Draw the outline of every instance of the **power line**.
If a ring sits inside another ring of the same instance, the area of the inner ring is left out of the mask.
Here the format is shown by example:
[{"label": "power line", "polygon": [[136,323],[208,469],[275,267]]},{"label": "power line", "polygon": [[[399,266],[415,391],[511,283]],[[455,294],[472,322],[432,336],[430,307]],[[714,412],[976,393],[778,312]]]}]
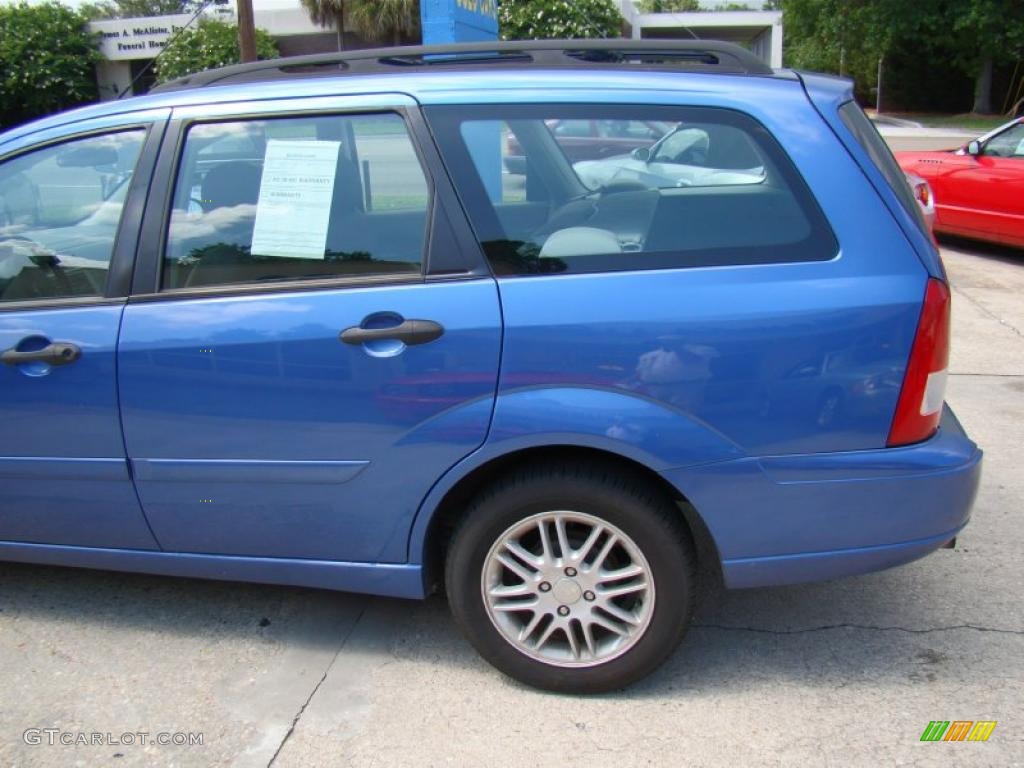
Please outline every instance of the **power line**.
[{"label": "power line", "polygon": [[125,88],[118,95],[116,100],[122,99],[151,68],[156,62],[171,46],[191,25],[206,8],[212,4],[219,4],[221,0],[204,0],[204,1],[185,25],[179,29],[177,33],[172,37],[168,41],[164,46],[136,75]]}]

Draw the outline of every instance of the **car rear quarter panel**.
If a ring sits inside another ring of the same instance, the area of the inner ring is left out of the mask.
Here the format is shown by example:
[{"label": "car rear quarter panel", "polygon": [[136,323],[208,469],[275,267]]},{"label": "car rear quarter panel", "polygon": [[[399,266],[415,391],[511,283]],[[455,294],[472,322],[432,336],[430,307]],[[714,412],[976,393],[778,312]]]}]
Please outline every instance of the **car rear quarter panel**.
[{"label": "car rear quarter panel", "polygon": [[[724,77],[714,92],[687,88],[683,77],[677,89],[641,91],[550,89],[541,93],[502,92],[495,82],[488,99],[667,104],[721,107],[746,112],[766,127],[780,142],[815,195],[839,241],[838,253],[829,261],[498,279],[506,328],[497,414],[501,414],[505,398],[527,388],[542,388],[558,377],[560,386],[586,386],[650,399],[705,425],[750,456],[882,447],[885,443],[921,305],[927,273],[889,211],[856,164],[807,99],[799,82]],[[842,418],[822,426],[818,418],[823,402],[836,391],[843,400]],[[469,98],[462,93],[424,94],[422,99],[451,103]],[[650,80],[671,84],[673,79],[654,74]]]},{"label": "car rear quarter panel", "polygon": [[[440,482],[426,501],[412,533],[410,553],[414,562],[421,554],[432,511],[457,480],[490,459],[535,444],[585,445],[631,458],[664,473],[687,498],[700,472],[766,457],[870,450],[884,448],[921,306],[928,273],[885,203],[795,82],[736,79],[711,91],[688,87],[684,77],[674,89],[668,77],[660,90],[616,90],[613,77],[610,90],[504,90],[494,81],[487,97],[496,102],[527,101],[673,104],[737,109],[754,117],[775,136],[813,192],[840,242],[835,258],[828,261],[499,279],[505,328],[502,368],[494,419],[487,443]],[[714,527],[731,553],[744,550],[744,541],[733,543],[727,505],[714,504]],[[839,417],[822,425],[818,419],[823,400],[838,390],[843,400]],[[475,102],[479,96],[447,91],[419,95],[427,103]],[[756,487],[742,501],[748,523],[756,508]]]},{"label": "car rear quarter panel", "polygon": [[922,229],[913,213],[905,208],[881,171],[841,118],[840,107],[853,100],[853,82],[847,79],[811,73],[801,73],[800,78],[805,88],[809,99],[824,121],[831,129],[866,177],[897,223],[908,243],[931,275],[940,279],[945,279],[945,272],[938,251],[929,234]]}]

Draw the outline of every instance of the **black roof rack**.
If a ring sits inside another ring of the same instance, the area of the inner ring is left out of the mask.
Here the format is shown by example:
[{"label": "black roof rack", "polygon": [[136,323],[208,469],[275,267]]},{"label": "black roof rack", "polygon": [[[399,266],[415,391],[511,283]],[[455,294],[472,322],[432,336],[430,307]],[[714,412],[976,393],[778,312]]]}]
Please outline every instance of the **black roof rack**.
[{"label": "black roof rack", "polygon": [[727,74],[772,75],[774,70],[747,49],[733,43],[711,40],[652,40],[601,39],[597,40],[547,40],[468,43],[439,46],[394,47],[308,55],[252,62],[205,71],[169,81],[152,90],[160,92],[208,86],[287,79],[298,76],[406,72],[413,68],[454,68],[470,65],[534,66],[548,68],[592,66],[617,67],[629,65],[653,69],[680,69]]}]

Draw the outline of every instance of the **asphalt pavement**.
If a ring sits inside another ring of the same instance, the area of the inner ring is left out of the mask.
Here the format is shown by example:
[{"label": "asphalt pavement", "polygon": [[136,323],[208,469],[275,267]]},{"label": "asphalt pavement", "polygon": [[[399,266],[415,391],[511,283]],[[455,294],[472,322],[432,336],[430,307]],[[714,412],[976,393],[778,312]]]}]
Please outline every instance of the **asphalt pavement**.
[{"label": "asphalt pavement", "polygon": [[[586,698],[537,693],[503,677],[479,659],[450,622],[443,599],[418,603],[299,589],[187,580],[0,563],[0,765],[29,766],[617,766],[1008,766],[1024,764],[1024,624],[1022,620],[1024,476],[1021,466],[1024,425],[1024,252],[957,243],[943,249],[954,288],[954,347],[947,398],[974,439],[986,450],[983,481],[972,520],[955,547],[898,569],[829,583],[708,595],[686,640],[661,671],[626,692]],[[994,720],[998,723],[987,743],[919,741],[931,720]],[[155,745],[160,734],[191,734],[203,744]]]}]

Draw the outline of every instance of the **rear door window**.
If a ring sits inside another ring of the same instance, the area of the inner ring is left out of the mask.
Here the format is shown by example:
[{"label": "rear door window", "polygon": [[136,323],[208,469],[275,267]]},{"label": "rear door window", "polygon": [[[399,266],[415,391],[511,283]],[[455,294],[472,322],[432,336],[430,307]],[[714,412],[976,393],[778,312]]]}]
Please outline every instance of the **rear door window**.
[{"label": "rear door window", "polygon": [[401,116],[388,114],[308,116],[193,124],[188,130],[179,167],[163,265],[163,290],[301,279],[420,275],[431,196],[428,181]]}]

